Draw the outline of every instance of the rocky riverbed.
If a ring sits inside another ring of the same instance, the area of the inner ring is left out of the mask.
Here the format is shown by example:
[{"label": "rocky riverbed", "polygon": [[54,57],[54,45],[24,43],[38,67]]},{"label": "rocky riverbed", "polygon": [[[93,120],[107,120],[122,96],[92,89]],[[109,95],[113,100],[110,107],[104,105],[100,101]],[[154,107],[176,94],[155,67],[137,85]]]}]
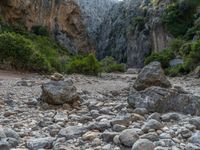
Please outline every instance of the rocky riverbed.
[{"label": "rocky riverbed", "polygon": [[[7,72],[9,73],[0,73],[0,146],[0,150],[4,150],[11,149],[8,147],[13,147],[13,149],[24,150],[28,149],[33,150],[45,149],[62,150],[153,150],[200,150],[200,117],[187,114],[183,114],[178,112],[168,112],[164,113],[152,112],[144,108],[132,108],[127,102],[130,90],[137,77],[137,74],[102,74],[101,77],[94,77],[79,75],[75,75],[65,76],[65,80],[71,80],[76,88],[80,99],[71,104],[65,104],[56,106],[47,104],[41,100],[42,91],[41,87],[44,83],[48,83],[50,80],[48,76],[18,74]],[[170,79],[172,86],[180,86],[185,90],[190,92],[194,95],[200,96],[200,80],[188,77],[177,77]]]}]

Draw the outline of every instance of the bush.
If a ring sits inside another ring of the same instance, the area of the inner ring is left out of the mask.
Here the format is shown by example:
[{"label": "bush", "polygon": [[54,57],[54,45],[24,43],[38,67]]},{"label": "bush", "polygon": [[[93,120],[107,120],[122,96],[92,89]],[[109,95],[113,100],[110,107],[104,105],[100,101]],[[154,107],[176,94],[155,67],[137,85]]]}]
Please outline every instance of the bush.
[{"label": "bush", "polygon": [[102,61],[101,59],[101,63],[102,71],[110,73],[111,72],[124,72],[125,70],[125,65],[123,64],[118,64],[113,57],[109,56],[105,57]]},{"label": "bush", "polygon": [[83,57],[79,56],[75,57],[70,60],[69,61],[66,67],[67,69],[67,73],[73,74],[71,73],[77,73],[89,75],[99,75],[97,74],[101,71],[100,66],[100,64],[95,57],[94,54],[88,54],[88,55]]},{"label": "bush", "polygon": [[162,17],[162,21],[165,25],[167,29],[170,33],[176,37],[181,36],[182,36],[187,32],[188,28],[190,28],[193,24],[194,20],[193,16],[196,10],[196,8],[199,4],[199,1],[197,0],[185,0],[181,1],[177,0],[176,1],[169,5],[168,6],[166,9],[166,10]]},{"label": "bush", "polygon": [[183,39],[177,38],[178,39],[174,39],[169,43],[169,47],[173,53],[174,52],[176,54],[180,54],[179,50],[182,46],[183,44],[184,46],[185,41]]},{"label": "bush", "polygon": [[177,76],[182,74],[186,71],[185,70],[182,64],[172,67],[170,67],[165,69],[165,73],[170,76]]},{"label": "bush", "polygon": [[190,71],[191,71],[197,67],[200,63],[200,40],[197,41],[192,43],[190,43],[190,48],[189,46],[187,47],[191,50],[188,52],[188,55],[185,55],[184,60],[184,69],[189,72]]},{"label": "bush", "polygon": [[1,63],[9,63],[12,67],[16,69],[32,71],[34,70],[48,72],[46,71],[50,71],[51,68],[50,65],[47,60],[43,57],[37,52],[35,47],[31,41],[18,34],[12,33],[3,33],[1,34],[0,35],[0,59]]},{"label": "bush", "polygon": [[148,64],[153,61],[159,61],[161,64],[163,68],[165,68],[169,67],[169,61],[175,57],[175,56],[172,50],[170,49],[166,49],[161,52],[159,53],[152,53],[150,56],[146,57],[145,62],[145,64]]},{"label": "bush", "polygon": [[31,29],[34,34],[44,36],[48,36],[49,34],[47,27],[39,26],[33,26],[32,29]]}]

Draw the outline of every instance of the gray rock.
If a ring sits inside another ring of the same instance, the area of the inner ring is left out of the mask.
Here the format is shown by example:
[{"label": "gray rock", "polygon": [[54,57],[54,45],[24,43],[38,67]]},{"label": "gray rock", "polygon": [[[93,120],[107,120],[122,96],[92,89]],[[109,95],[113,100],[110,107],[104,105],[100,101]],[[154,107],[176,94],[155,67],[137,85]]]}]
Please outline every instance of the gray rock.
[{"label": "gray rock", "polygon": [[198,130],[200,130],[200,117],[193,117],[195,118],[191,118],[189,121],[190,124],[195,125]]},{"label": "gray rock", "polygon": [[180,91],[177,89],[168,89],[160,87],[156,87],[154,86],[146,89],[142,91],[131,91],[129,95],[128,100],[129,105],[133,107],[133,108],[137,108],[140,107],[145,108],[150,112],[156,112],[163,113],[173,111],[183,113],[185,114],[198,115],[200,114],[200,99],[199,97],[189,93],[184,93]]},{"label": "gray rock", "polygon": [[135,68],[128,68],[126,73],[129,74],[138,74],[139,73],[139,69]]},{"label": "gray rock", "polygon": [[186,150],[199,150],[200,148],[200,146],[195,145],[191,143],[188,143],[186,146]]},{"label": "gray rock", "polygon": [[142,126],[142,130],[145,132],[147,132],[151,129],[160,130],[163,126],[161,123],[156,120],[152,119],[149,120]]},{"label": "gray rock", "polygon": [[101,136],[103,140],[103,141],[108,142],[113,142],[113,138],[120,133],[114,132],[103,132]]},{"label": "gray rock", "polygon": [[155,112],[156,113],[153,113],[149,116],[148,116],[147,120],[154,119],[160,122],[161,120],[161,115],[159,113]]},{"label": "gray rock", "polygon": [[169,81],[167,79],[162,68],[161,69],[161,64],[158,62],[153,62],[143,68],[139,74],[134,84],[134,87],[135,89],[140,91],[152,86],[158,86],[162,87],[167,88],[171,87],[171,85]]},{"label": "gray rock", "polygon": [[179,133],[182,137],[182,138],[186,139],[192,136],[192,132],[188,129],[184,127],[180,127],[182,128],[179,128],[177,132],[178,132],[178,135]]},{"label": "gray rock", "polygon": [[124,130],[125,128],[126,130],[126,127],[122,125],[121,125],[116,124],[112,127],[113,131],[120,132]]},{"label": "gray rock", "polygon": [[61,137],[65,137],[66,139],[67,140],[75,138],[80,137],[85,133],[87,132],[87,129],[85,127],[79,126],[69,126],[60,130],[58,136]]},{"label": "gray rock", "polygon": [[164,114],[161,116],[161,120],[165,122],[168,122],[172,120],[177,121],[181,120],[182,116],[181,118],[181,114],[173,112],[171,113]]},{"label": "gray rock", "polygon": [[159,136],[160,139],[172,139],[171,135],[167,133],[161,133]]},{"label": "gray rock", "polygon": [[200,146],[200,132],[197,132],[196,134],[195,132],[189,140],[190,143],[195,144],[199,144]]},{"label": "gray rock", "polygon": [[132,147],[133,144],[137,141],[139,137],[137,133],[134,129],[127,129],[123,131],[122,132],[119,136],[119,141],[120,139],[121,144],[127,147]]},{"label": "gray rock", "polygon": [[5,127],[4,132],[7,138],[13,138],[17,140],[18,142],[20,139],[20,138],[19,134],[14,131],[14,130],[7,128],[6,129]]},{"label": "gray rock", "polygon": [[100,122],[93,122],[88,125],[87,129],[90,130],[95,130],[104,131],[109,128],[111,128],[110,122],[104,121]]},{"label": "gray rock", "polygon": [[50,78],[51,80],[56,81],[64,80],[64,76],[62,74],[58,73],[54,73]]},{"label": "gray rock", "polygon": [[145,134],[139,137],[142,139],[147,139],[153,142],[156,141],[160,140],[159,139],[159,138],[158,134],[154,132],[150,132],[150,133]]},{"label": "gray rock", "polygon": [[31,150],[46,149],[52,149],[53,145],[52,145],[54,140],[56,139],[51,137],[45,137],[47,138],[43,138],[31,139],[27,140],[26,146]]},{"label": "gray rock", "polygon": [[170,139],[160,139],[160,140],[153,143],[157,146],[167,147],[171,147],[175,145],[175,143]]},{"label": "gray rock", "polygon": [[183,59],[175,58],[177,59],[174,59],[170,60],[169,64],[171,65],[169,66],[173,66],[171,67],[176,66],[182,64],[183,64]]},{"label": "gray rock", "polygon": [[56,123],[59,122],[64,122],[68,121],[68,116],[65,114],[61,112],[58,112],[54,117],[54,119]]},{"label": "gray rock", "polygon": [[6,138],[6,136],[3,129],[1,127],[0,129],[0,139]]},{"label": "gray rock", "polygon": [[166,147],[158,146],[153,150],[170,150]]},{"label": "gray rock", "polygon": [[148,110],[145,108],[136,108],[136,110],[135,108],[133,112],[140,115],[144,115],[148,113]]},{"label": "gray rock", "polygon": [[8,142],[6,141],[2,141],[1,139],[0,144],[0,150],[10,150],[10,147]]},{"label": "gray rock", "polygon": [[48,104],[53,104],[58,105],[66,103],[72,103],[77,100],[79,99],[79,97],[75,86],[73,86],[73,82],[70,80],[66,80],[68,81],[53,81],[46,83],[42,85],[42,94],[41,99],[45,102],[50,103]]},{"label": "gray rock", "polygon": [[132,150],[154,150],[155,146],[152,142],[147,139],[140,139],[138,140],[134,143],[134,144],[132,148]]}]

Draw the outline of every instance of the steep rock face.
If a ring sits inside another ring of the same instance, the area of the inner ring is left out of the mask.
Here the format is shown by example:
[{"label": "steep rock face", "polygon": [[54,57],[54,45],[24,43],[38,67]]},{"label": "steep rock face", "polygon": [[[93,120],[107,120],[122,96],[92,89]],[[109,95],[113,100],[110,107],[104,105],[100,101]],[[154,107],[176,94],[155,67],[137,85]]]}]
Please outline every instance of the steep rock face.
[{"label": "steep rock face", "polygon": [[100,59],[108,55],[115,57],[118,61],[126,63],[130,67],[142,67],[144,64],[144,60],[145,56],[149,54],[152,51],[158,52],[165,48],[166,48],[167,44],[170,39],[170,35],[166,32],[161,22],[161,16],[164,11],[165,7],[171,0],[159,0],[154,4],[149,0],[142,0],[144,1],[136,0],[128,0],[130,1],[125,1],[118,4],[113,7],[98,30],[96,39],[97,47],[96,46],[97,51],[97,55]]},{"label": "steep rock face", "polygon": [[82,12],[82,15],[84,19],[84,23],[87,29],[88,33],[93,40],[94,37],[97,29],[103,21],[105,16],[114,5],[120,1],[116,0],[76,0],[77,4],[79,5]]},{"label": "steep rock face", "polygon": [[55,39],[66,47],[72,52],[76,52],[79,50],[87,51],[92,49],[85,27],[83,23],[83,20],[81,16],[81,12],[79,6],[72,0],[0,0],[0,7],[1,15],[6,21],[10,23],[15,24],[19,23],[24,24],[30,29],[34,26],[46,26],[52,34]]}]

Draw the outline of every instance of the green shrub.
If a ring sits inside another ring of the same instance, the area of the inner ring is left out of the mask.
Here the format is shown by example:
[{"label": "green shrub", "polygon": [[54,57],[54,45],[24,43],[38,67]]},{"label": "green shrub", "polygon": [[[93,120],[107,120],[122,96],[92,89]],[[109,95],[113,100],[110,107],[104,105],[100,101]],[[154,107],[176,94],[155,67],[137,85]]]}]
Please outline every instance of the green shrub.
[{"label": "green shrub", "polygon": [[166,49],[161,52],[157,53],[152,53],[150,56],[146,57],[145,62],[145,64],[148,64],[153,61],[159,61],[162,65],[163,68],[165,68],[169,67],[169,61],[175,57],[173,51],[170,49]]},{"label": "green shrub", "polygon": [[170,67],[165,69],[165,73],[170,76],[176,76],[180,75],[185,72],[185,70],[182,64],[172,67]]},{"label": "green shrub", "polygon": [[192,43],[191,43],[189,48],[190,50],[188,53],[188,55],[185,55],[184,60],[184,69],[189,72],[190,71],[191,71],[200,64],[200,40],[197,41]]},{"label": "green shrub", "polygon": [[67,73],[73,74],[71,73],[77,73],[89,75],[99,75],[97,74],[101,71],[100,66],[100,64],[95,57],[94,54],[88,54],[88,55],[83,57],[79,56],[75,57],[70,60],[69,61],[66,67],[67,69]]},{"label": "green shrub", "polygon": [[185,42],[183,39],[177,38],[175,39],[174,39],[169,43],[169,47],[173,53],[174,52],[175,54],[179,54],[179,50]]},{"label": "green shrub", "polygon": [[181,0],[183,1],[176,0],[176,1],[167,6],[166,10],[162,17],[162,21],[165,25],[167,29],[170,33],[176,37],[181,36],[182,36],[187,32],[188,28],[190,28],[193,24],[194,19],[193,17],[195,13],[196,9],[199,4],[199,1],[197,0]]},{"label": "green shrub", "polygon": [[33,26],[31,29],[34,34],[44,36],[48,36],[49,34],[47,27],[41,26]]},{"label": "green shrub", "polygon": [[35,47],[31,41],[18,34],[12,33],[3,33],[1,34],[0,35],[0,59],[1,63],[9,63],[12,67],[16,69],[27,70],[31,71],[35,70],[42,71],[46,71],[44,72],[50,71],[51,67],[50,66],[46,59],[43,57],[37,52]]},{"label": "green shrub", "polygon": [[124,72],[125,70],[125,65],[123,64],[118,64],[113,57],[109,56],[105,57],[102,61],[101,59],[101,63],[102,71],[110,73],[111,72]]}]

